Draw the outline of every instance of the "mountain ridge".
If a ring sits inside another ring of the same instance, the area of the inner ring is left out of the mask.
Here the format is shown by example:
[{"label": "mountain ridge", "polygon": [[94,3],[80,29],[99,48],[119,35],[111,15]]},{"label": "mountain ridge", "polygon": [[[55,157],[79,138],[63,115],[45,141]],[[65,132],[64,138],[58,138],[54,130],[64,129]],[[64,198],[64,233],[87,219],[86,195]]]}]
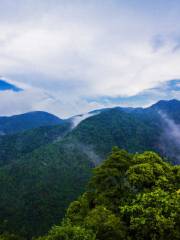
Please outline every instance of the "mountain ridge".
[{"label": "mountain ridge", "polygon": [[15,115],[8,117],[9,116],[4,116],[0,117],[0,129],[1,135],[4,134],[11,134],[15,133],[20,132],[31,129],[44,126],[48,126],[61,124],[63,121],[63,120],[54,115],[47,112],[39,111],[32,111],[34,112],[29,112],[21,114]]}]

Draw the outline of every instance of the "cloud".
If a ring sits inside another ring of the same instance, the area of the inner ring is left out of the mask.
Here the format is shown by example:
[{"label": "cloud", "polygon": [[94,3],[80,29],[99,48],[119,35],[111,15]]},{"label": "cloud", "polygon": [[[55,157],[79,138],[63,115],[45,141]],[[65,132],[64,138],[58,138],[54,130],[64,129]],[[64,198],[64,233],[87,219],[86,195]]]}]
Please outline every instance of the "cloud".
[{"label": "cloud", "polygon": [[[2,0],[0,4],[2,11],[0,18],[0,70],[2,75],[17,82],[20,86],[24,84],[32,89],[19,94],[17,98],[25,98],[25,94],[35,96],[37,92],[41,91],[42,101],[35,97],[38,102],[32,104],[31,97],[27,105],[34,109],[41,108],[65,116],[88,111],[95,107],[102,107],[106,103],[97,102],[96,98],[107,97],[130,97],[138,94],[147,89],[156,87],[157,85],[170,79],[180,79],[180,51],[178,47],[180,42],[180,31],[178,25],[180,18],[179,13],[180,7],[177,1],[170,2],[154,1],[149,4],[142,1],[134,1],[126,3],[122,1],[93,1],[59,1],[55,0],[49,1],[45,0],[29,1],[7,1]],[[8,93],[3,99],[9,102],[11,98]],[[91,104],[86,100],[88,98],[95,99]],[[22,111],[26,110],[22,103]],[[31,108],[27,106],[26,111]]]},{"label": "cloud", "polygon": [[156,87],[144,90],[135,95],[122,97],[113,97],[105,96],[94,98],[87,98],[88,102],[94,102],[103,104],[108,107],[117,106],[117,105],[129,107],[145,107],[149,106],[158,101],[163,99],[165,100],[169,100],[174,98],[179,99],[180,99],[180,80],[176,79],[178,80],[171,80],[164,82],[162,82],[156,86]]},{"label": "cloud", "polygon": [[88,118],[96,115],[100,113],[100,111],[96,111],[98,112],[91,112],[79,115],[77,115],[71,118],[72,124],[72,128],[74,128],[82,121]]},{"label": "cloud", "polygon": [[163,121],[164,126],[164,130],[160,140],[160,147],[163,154],[168,156],[172,158],[172,160],[178,164],[180,163],[180,125],[174,122],[174,120],[170,118],[167,114],[163,112],[159,112],[160,115]]},{"label": "cloud", "polygon": [[71,117],[71,116],[87,112],[87,108],[91,110],[98,108],[102,108],[105,106],[100,103],[89,103],[84,99],[80,99],[73,95],[70,99],[66,92],[61,91],[61,92],[57,91],[56,93],[51,94],[51,91],[46,91],[40,88],[35,88],[28,85],[23,84],[23,91],[16,91],[8,90],[0,92],[0,100],[1,98],[0,110],[1,116],[9,116],[19,114],[26,112],[40,110],[49,112],[57,115],[63,118]]}]

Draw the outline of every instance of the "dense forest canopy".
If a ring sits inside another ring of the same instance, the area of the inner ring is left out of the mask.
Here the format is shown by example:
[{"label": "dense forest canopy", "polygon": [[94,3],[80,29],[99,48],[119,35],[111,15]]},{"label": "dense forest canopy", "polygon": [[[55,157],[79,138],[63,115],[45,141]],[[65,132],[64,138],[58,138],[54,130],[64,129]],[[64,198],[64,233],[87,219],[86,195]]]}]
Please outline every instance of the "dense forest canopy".
[{"label": "dense forest canopy", "polygon": [[[60,225],[53,226],[46,236],[38,238],[37,240],[121,240],[129,240],[134,239],[141,240],[145,239],[150,240],[159,240],[180,239],[180,166],[174,166],[164,161],[160,156],[153,152],[146,152],[139,154],[131,154],[125,151],[115,147],[107,159],[99,166],[93,170],[93,175],[88,185],[86,192],[76,200],[72,202],[67,210],[65,218]],[[1,235],[0,239],[5,240],[17,240],[22,238],[15,235],[5,233]]]},{"label": "dense forest canopy", "polygon": [[112,153],[102,165],[94,169],[94,174],[89,183],[88,190],[78,199],[70,204],[65,218],[60,226],[54,226],[47,236],[37,239],[40,240],[69,240],[67,239],[79,240],[83,239],[90,240],[117,240],[134,239],[141,240],[145,239],[150,240],[159,240],[180,239],[180,166],[174,166],[164,161],[154,152],[145,152],[141,154],[130,154],[126,151],[114,148]]},{"label": "dense forest canopy", "polygon": [[44,240],[63,239],[96,239],[100,240],[109,239],[117,240],[122,239],[151,239],[155,240],[174,239],[180,239],[180,233],[180,170],[180,166],[173,166],[165,162],[156,154],[152,152],[146,152],[139,154],[132,155],[123,150],[119,150],[118,148],[114,148],[113,152],[103,164],[94,170],[94,174],[89,183],[88,190],[76,201],[72,202],[68,210],[65,218],[61,226],[54,226],[47,236],[39,239]]}]

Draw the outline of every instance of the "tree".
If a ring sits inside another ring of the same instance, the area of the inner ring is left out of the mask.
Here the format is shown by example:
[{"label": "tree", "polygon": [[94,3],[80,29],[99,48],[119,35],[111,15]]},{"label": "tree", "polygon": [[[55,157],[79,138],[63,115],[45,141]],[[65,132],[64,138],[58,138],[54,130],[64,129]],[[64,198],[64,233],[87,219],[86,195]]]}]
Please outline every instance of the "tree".
[{"label": "tree", "polygon": [[105,240],[103,239],[110,240],[121,240],[125,239],[126,231],[125,233],[125,228],[119,217],[118,217],[105,207],[103,206],[99,206],[90,211],[89,213],[85,219],[84,218],[85,225],[87,229],[92,229],[93,231],[96,235],[96,239],[101,240]]},{"label": "tree", "polygon": [[180,239],[180,167],[172,165],[166,162],[159,156],[152,152],[146,152],[139,154],[130,154],[123,150],[114,147],[112,154],[99,166],[94,170],[94,174],[89,184],[87,191],[77,200],[70,204],[64,221],[60,227],[56,227],[52,229],[47,237],[41,240],[61,240],[65,239],[80,240],[83,235],[85,239],[108,240],[141,240],[145,239],[150,240],[167,240],[172,239],[176,240]]},{"label": "tree", "polygon": [[129,228],[129,233],[137,239],[158,240],[180,239],[180,233],[179,229],[180,225],[180,195],[178,192],[170,193],[164,191],[159,188],[151,192],[138,194],[135,200],[130,205],[126,205],[120,208],[122,214],[122,218],[126,223]]},{"label": "tree", "polygon": [[64,224],[66,225],[58,226],[54,226],[51,230],[47,236],[38,238],[38,240],[95,240],[95,235],[90,231],[85,229],[85,228],[78,226],[73,226],[68,223]]}]

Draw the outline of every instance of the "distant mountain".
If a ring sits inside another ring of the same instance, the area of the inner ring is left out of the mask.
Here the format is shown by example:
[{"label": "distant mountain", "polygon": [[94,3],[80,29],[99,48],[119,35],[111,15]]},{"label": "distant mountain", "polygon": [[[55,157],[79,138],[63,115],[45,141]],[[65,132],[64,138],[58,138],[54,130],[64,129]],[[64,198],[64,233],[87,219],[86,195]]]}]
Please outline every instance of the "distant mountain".
[{"label": "distant mountain", "polygon": [[27,130],[40,127],[43,126],[48,126],[61,124],[64,121],[49,113],[40,111],[34,111],[36,112],[31,112],[13,116],[9,117],[0,117],[0,133],[1,135],[6,134],[11,134],[24,131]]},{"label": "distant mountain", "polygon": [[179,110],[180,105],[180,101],[175,99],[171,99],[173,100],[161,100],[149,107],[149,108],[159,110],[163,110],[167,111],[174,110]]},{"label": "distant mountain", "polygon": [[[131,153],[138,152],[142,152],[146,150],[155,150],[170,161],[177,164],[180,163],[180,130],[179,126],[180,122],[179,118],[180,114],[180,101],[174,100],[169,101],[161,101],[147,108],[122,108],[118,107],[109,109],[104,109],[95,111],[90,114],[65,121],[57,119],[60,125],[56,126],[46,126],[11,135],[5,135],[0,138],[0,187],[1,191],[0,198],[0,220],[4,225],[0,226],[5,231],[15,232],[30,238],[34,235],[39,235],[45,233],[52,224],[57,224],[64,215],[65,209],[72,200],[75,199],[83,192],[91,174],[91,169],[96,165],[103,161],[115,145],[130,151]],[[73,128],[71,124],[74,120],[79,121]]]},{"label": "distant mountain", "polygon": [[157,111],[157,112],[166,114],[169,118],[173,119],[176,123],[180,123],[180,101],[179,101],[175,99],[167,101],[163,100],[162,100],[156,103],[149,108],[148,109],[148,110]]}]

